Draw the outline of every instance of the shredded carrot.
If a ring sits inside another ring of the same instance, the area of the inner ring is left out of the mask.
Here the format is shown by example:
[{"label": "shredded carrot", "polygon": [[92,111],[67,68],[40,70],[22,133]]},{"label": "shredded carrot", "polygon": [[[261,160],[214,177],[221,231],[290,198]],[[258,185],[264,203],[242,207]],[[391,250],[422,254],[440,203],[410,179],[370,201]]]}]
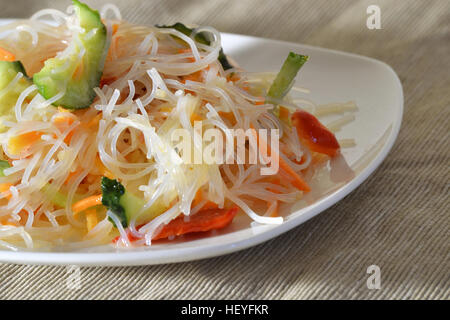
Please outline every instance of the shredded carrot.
[{"label": "shredded carrot", "polygon": [[202,79],[203,75],[202,70],[195,72],[191,74],[183,76],[182,79],[182,83],[186,83],[184,82],[188,80],[191,81],[202,82]]},{"label": "shredded carrot", "polygon": [[257,101],[256,100],[255,105],[264,105],[265,103],[265,102],[264,98],[260,97],[262,99],[259,101]]},{"label": "shredded carrot", "polygon": [[[6,192],[9,191],[10,187],[14,185],[10,183],[0,183],[0,193]],[[6,196],[6,199],[11,199],[12,195],[10,194]]]},{"label": "shredded carrot", "polygon": [[72,205],[72,210],[74,213],[78,213],[83,211],[89,208],[102,204],[102,195],[94,195],[81,200]]},{"label": "shredded carrot", "polygon": [[0,61],[15,61],[15,55],[12,53],[0,47]]},{"label": "shredded carrot", "polygon": [[[198,190],[192,202],[192,203],[191,207],[193,208],[199,204],[203,199],[203,194],[201,190]],[[209,200],[207,200],[204,205],[200,208],[201,210],[216,209],[218,208],[218,205],[215,203]]]},{"label": "shredded carrot", "polygon": [[97,115],[88,122],[87,126],[88,128],[92,127],[97,126],[102,117],[102,114],[100,113]]},{"label": "shredded carrot", "polygon": [[112,35],[115,35],[118,30],[119,26],[118,24],[113,24],[112,29]]},{"label": "shredded carrot", "polygon": [[232,73],[227,76],[227,77],[229,81],[235,82],[240,80],[241,79],[239,75],[235,73]]},{"label": "shredded carrot", "polygon": [[[292,169],[289,165],[275,150],[271,149],[270,145],[260,136],[258,134],[256,130],[252,130],[253,133],[258,142],[258,145],[262,154],[273,155],[279,160],[279,164],[280,168],[284,170],[292,179],[292,184],[301,191],[308,192],[311,190],[307,183],[303,180],[301,176]],[[252,125],[252,129],[254,129],[253,127]]]},{"label": "shredded carrot", "polygon": [[75,120],[71,117],[68,117],[63,114],[61,115],[59,115],[53,118],[53,123],[58,126],[70,126],[74,121]]},{"label": "shredded carrot", "polygon": [[203,196],[202,192],[203,191],[199,189],[196,193],[192,202],[192,207],[194,207],[201,201]]},{"label": "shredded carrot", "polygon": [[[186,48],[188,49],[180,49],[179,48],[178,53],[182,54],[185,53],[190,53],[192,52],[190,48]],[[190,57],[189,59],[188,57],[188,61],[193,62],[195,62],[195,58],[194,57]]]},{"label": "shredded carrot", "polygon": [[280,106],[279,109],[279,118],[283,121],[287,123],[289,123],[290,113],[289,109],[285,108],[287,107]]},{"label": "shredded carrot", "polygon": [[114,175],[106,168],[98,155],[97,156],[95,162],[95,164],[100,173],[101,174],[106,177],[110,179],[114,179]]},{"label": "shredded carrot", "polygon": [[72,178],[73,177],[81,172],[81,170],[76,170],[72,172],[69,172],[69,174],[65,181],[64,180],[64,184],[66,184],[67,185]]},{"label": "shredded carrot", "polygon": [[192,125],[193,125],[195,121],[201,121],[203,119],[202,116],[199,115],[195,113],[194,112],[191,116],[190,121]]},{"label": "shredded carrot", "polygon": [[40,140],[43,133],[38,131],[32,131],[20,135],[11,137],[8,142],[8,152],[12,154],[17,155],[24,151]]},{"label": "shredded carrot", "polygon": [[[66,111],[62,111],[62,114],[59,115],[53,118],[53,122],[58,129],[62,132],[63,132],[75,121],[73,117],[67,116],[65,115],[70,113],[67,109]],[[73,129],[72,131],[67,134],[64,140],[65,144],[69,144],[74,133]],[[59,108],[64,110],[63,108],[57,107]],[[56,139],[56,134],[55,137]]]},{"label": "shredded carrot", "polygon": [[89,209],[87,210],[86,211],[86,223],[88,231],[88,232],[92,230],[98,223],[97,211],[94,209]]},{"label": "shredded carrot", "polygon": [[234,114],[231,112],[227,112],[219,111],[218,114],[222,117],[226,119],[231,122],[232,125],[236,124],[236,120]]}]

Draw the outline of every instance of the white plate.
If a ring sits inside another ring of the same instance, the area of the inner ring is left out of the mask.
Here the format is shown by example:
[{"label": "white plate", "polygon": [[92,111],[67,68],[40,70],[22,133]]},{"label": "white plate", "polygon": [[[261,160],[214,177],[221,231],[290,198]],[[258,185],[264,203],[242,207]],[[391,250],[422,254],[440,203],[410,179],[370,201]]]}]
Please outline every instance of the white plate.
[{"label": "white plate", "polygon": [[390,150],[397,136],[401,124],[403,107],[403,95],[401,83],[393,70],[384,63],[373,59],[351,54],[297,44],[239,35],[222,34],[224,51],[240,64],[244,68],[250,71],[278,71],[289,51],[310,55],[310,59],[300,71],[297,84],[312,90],[308,98],[320,104],[334,102],[355,101],[360,109],[354,121],[337,134],[338,138],[355,138],[358,146],[342,151],[346,161],[356,172],[355,177],[338,188],[324,194],[313,203],[287,215],[284,223],[277,226],[259,226],[253,229],[244,219],[233,223],[227,230],[213,236],[154,245],[148,248],[125,251],[115,251],[110,248],[102,247],[80,252],[22,252],[0,251],[0,262],[36,264],[115,265],[136,265],[170,263],[206,258],[230,253],[256,245],[275,237],[297,226],[333,205],[357,187],[379,166]]}]

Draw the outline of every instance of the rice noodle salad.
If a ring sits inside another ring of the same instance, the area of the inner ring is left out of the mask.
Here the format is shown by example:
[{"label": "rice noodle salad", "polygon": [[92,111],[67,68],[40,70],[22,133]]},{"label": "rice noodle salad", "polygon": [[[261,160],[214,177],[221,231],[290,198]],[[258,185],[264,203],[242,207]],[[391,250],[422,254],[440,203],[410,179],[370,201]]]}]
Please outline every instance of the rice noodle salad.
[{"label": "rice noodle salad", "polygon": [[[52,9],[41,10],[26,20],[19,20],[0,26],[0,248],[13,250],[78,249],[108,244],[117,248],[144,246],[175,239],[191,233],[213,237],[215,230],[231,228],[236,217],[247,216],[256,224],[283,224],[282,206],[297,202],[314,189],[317,169],[324,166],[344,148],[355,144],[352,138],[337,141],[334,132],[353,119],[356,106],[353,102],[317,106],[307,99],[296,100],[288,94],[291,89],[309,93],[306,89],[295,87],[294,80],[299,70],[308,60],[307,56],[291,52],[278,72],[245,72],[222,50],[220,33],[211,27],[190,27],[181,23],[161,26],[143,26],[127,23],[114,5],[107,5],[97,11],[78,1],[74,0],[65,12]],[[266,154],[266,161],[248,163],[241,158],[237,145],[227,152],[227,162],[186,162],[172,135],[179,128],[191,134],[193,151],[204,148],[207,141],[196,138],[208,129],[221,131],[226,142],[232,143],[237,139],[231,132],[236,129],[251,130],[243,145],[250,151],[250,139]],[[275,174],[263,174],[261,169],[269,167],[268,156],[280,166]],[[326,126],[317,119],[328,114],[344,115]],[[262,128],[278,134],[264,138],[258,134]]]}]

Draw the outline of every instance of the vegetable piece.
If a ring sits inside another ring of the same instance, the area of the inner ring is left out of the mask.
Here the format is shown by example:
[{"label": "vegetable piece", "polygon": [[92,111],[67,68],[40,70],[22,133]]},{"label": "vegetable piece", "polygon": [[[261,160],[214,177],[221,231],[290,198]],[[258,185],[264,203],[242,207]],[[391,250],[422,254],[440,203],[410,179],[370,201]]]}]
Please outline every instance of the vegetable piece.
[{"label": "vegetable piece", "polygon": [[290,112],[288,108],[281,106],[279,106],[279,116],[280,120],[284,121],[285,123],[289,123],[290,117]]},{"label": "vegetable piece", "polygon": [[[20,61],[0,61],[0,93],[0,116],[2,119],[11,121],[15,119],[14,112],[14,108],[18,98],[23,91],[32,84],[28,78],[25,71],[24,67]],[[18,73],[22,73],[23,76],[13,85],[9,87],[8,86],[14,79],[18,74]],[[5,131],[6,127],[4,127],[0,122],[0,132]]]},{"label": "vegetable piece", "polygon": [[50,184],[46,184],[42,189],[43,193],[47,196],[49,201],[58,206],[62,208],[65,208],[67,201],[67,196],[59,191],[54,187]]},{"label": "vegetable piece", "polygon": [[0,160],[0,177],[5,177],[4,170],[11,167],[8,161],[4,160]]},{"label": "vegetable piece", "polygon": [[95,206],[103,204],[102,203],[102,195],[94,195],[81,200],[77,202],[72,205],[72,210],[74,213],[78,213]]},{"label": "vegetable piece", "polygon": [[[60,191],[50,184],[47,184],[42,187],[42,192],[46,195],[48,200],[55,205],[64,208],[66,207],[67,199],[67,195]],[[73,198],[73,201],[77,201],[83,198],[79,194],[75,194]]]},{"label": "vegetable piece", "polygon": [[88,209],[86,212],[86,225],[89,233],[98,223],[98,220],[97,213],[96,209]]},{"label": "vegetable piece", "polygon": [[293,52],[290,52],[270,88],[267,95],[269,103],[273,103],[273,100],[279,100],[283,98],[288,92],[292,86],[294,82],[296,76],[299,70],[304,64],[308,60],[308,56],[297,54]]},{"label": "vegetable piece", "polygon": [[301,142],[307,146],[311,150],[319,153],[326,154],[332,157],[338,155],[340,148],[340,146],[334,134],[325,127],[314,115],[302,110],[297,110],[291,117],[292,124],[296,127],[297,133]]},{"label": "vegetable piece", "polygon": [[310,188],[309,186],[298,173],[296,173],[286,161],[274,150],[270,146],[261,136],[259,136],[256,130],[252,130],[258,142],[258,146],[262,154],[267,154],[269,157],[273,152],[273,157],[278,158],[280,168],[290,176],[292,184],[298,189],[305,192],[309,192]]},{"label": "vegetable piece", "polygon": [[13,155],[19,155],[23,152],[25,151],[40,140],[43,133],[38,131],[32,131],[30,132],[24,133],[19,135],[10,137],[8,141],[7,148],[8,146],[8,152]]},{"label": "vegetable piece", "polygon": [[[192,202],[191,207],[192,208],[194,208],[202,202],[203,198],[203,193],[201,189],[199,189],[196,194]],[[218,207],[219,206],[215,203],[209,200],[207,200],[202,206],[200,209],[200,210],[213,209],[217,209]]]},{"label": "vegetable piece", "polygon": [[125,190],[124,186],[119,181],[110,179],[106,177],[102,177],[101,185],[102,193],[102,204],[108,208],[112,212],[117,215],[123,226],[123,227],[127,227],[129,223],[132,219],[136,218],[136,223],[140,224],[151,220],[165,211],[168,207],[161,201],[155,201],[155,203],[141,214],[140,213],[146,202],[141,198]]},{"label": "vegetable piece", "polygon": [[[14,185],[10,183],[0,183],[0,193],[6,192],[9,191],[10,187]],[[10,200],[12,196],[10,193],[7,197],[6,195],[6,199]]]},{"label": "vegetable piece", "polygon": [[11,62],[15,60],[15,55],[12,53],[0,47],[0,61],[9,61]]},{"label": "vegetable piece", "polygon": [[80,27],[83,31],[74,33],[72,40],[68,47],[54,58],[46,60],[43,69],[33,76],[33,80],[42,96],[49,99],[61,92],[65,92],[64,96],[53,103],[56,106],[61,106],[68,109],[76,109],[89,107],[95,97],[95,93],[93,89],[99,85],[103,70],[108,45],[106,40],[107,36],[106,29],[100,18],[98,11],[93,10],[86,5],[77,0],[73,0],[79,22]]},{"label": "vegetable piece", "polygon": [[155,236],[152,240],[156,240],[196,232],[204,232],[223,228],[230,224],[238,211],[237,207],[230,209],[214,209],[204,210],[190,216],[188,221],[185,221],[185,217],[182,215],[173,220],[163,227],[160,233]]},{"label": "vegetable piece", "polygon": [[[172,28],[188,36],[192,36],[191,35],[194,31],[194,29],[189,28],[183,24],[179,22],[176,23],[172,25],[157,25],[158,28]],[[222,47],[219,52],[219,54],[218,59],[222,66],[224,70],[227,70],[233,68],[233,67],[229,62],[225,54],[224,53]],[[206,45],[210,45],[211,42],[210,42],[204,34],[200,32],[195,35],[194,40],[202,44]]]}]

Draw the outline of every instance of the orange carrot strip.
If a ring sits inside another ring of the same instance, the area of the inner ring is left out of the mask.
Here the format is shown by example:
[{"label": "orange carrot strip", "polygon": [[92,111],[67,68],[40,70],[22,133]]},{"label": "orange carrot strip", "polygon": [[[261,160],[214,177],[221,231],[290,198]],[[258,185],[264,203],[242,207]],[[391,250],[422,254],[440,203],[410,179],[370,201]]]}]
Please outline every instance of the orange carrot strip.
[{"label": "orange carrot strip", "polygon": [[181,216],[173,220],[162,228],[161,232],[154,237],[153,240],[164,239],[173,236],[177,236],[189,233],[198,232],[204,232],[216,229],[224,228],[226,226],[231,223],[239,208],[235,208],[229,209],[210,209],[201,211],[189,217],[189,221],[185,221],[185,217]]},{"label": "orange carrot strip", "polygon": [[[193,208],[197,206],[203,199],[203,195],[201,190],[198,190],[192,202],[192,203],[191,207]],[[201,210],[213,209],[217,209],[218,207],[218,205],[217,204],[213,202],[208,200],[201,208]]]},{"label": "orange carrot strip", "polygon": [[0,47],[0,61],[15,61],[15,55],[12,53]]},{"label": "orange carrot strip", "polygon": [[118,31],[119,25],[117,24],[113,24],[112,29],[112,35],[116,35],[114,34]]},{"label": "orange carrot strip", "polygon": [[283,121],[287,123],[289,123],[289,119],[290,113],[289,109],[285,108],[287,107],[280,106],[279,109],[279,118]]},{"label": "orange carrot strip", "polygon": [[219,111],[218,114],[222,117],[226,119],[232,123],[232,125],[236,124],[236,120],[234,114],[231,112],[227,112]]},{"label": "orange carrot strip", "polygon": [[95,164],[97,168],[103,176],[106,176],[107,178],[114,179],[114,175],[105,167],[101,160],[98,154],[95,160]]},{"label": "orange carrot strip", "polygon": [[28,132],[20,135],[11,137],[8,142],[8,149],[9,153],[16,155],[21,153],[23,151],[31,146],[38,141],[39,141],[43,133],[38,131],[31,131],[33,132]]},{"label": "orange carrot strip", "polygon": [[263,100],[256,101],[255,104],[256,105],[264,105],[265,104],[265,100],[261,97],[259,97]]},{"label": "orange carrot strip", "polygon": [[[0,193],[6,192],[9,191],[10,187],[14,185],[10,183],[0,183]],[[10,194],[6,196],[6,199],[11,199],[12,195]]]},{"label": "orange carrot strip", "polygon": [[[273,155],[279,159],[279,164],[280,168],[284,170],[292,179],[292,184],[297,188],[302,191],[309,192],[310,188],[306,182],[301,178],[299,174],[297,174],[281,156],[274,150],[268,144],[263,138],[259,136],[256,130],[252,130],[258,142],[258,145],[262,154]],[[252,129],[254,129],[253,127],[252,125]]]},{"label": "orange carrot strip", "polygon": [[86,210],[86,223],[88,231],[90,231],[98,224],[97,211],[94,209],[90,209]]},{"label": "orange carrot strip", "polygon": [[74,213],[78,213],[83,211],[89,208],[102,204],[102,195],[94,195],[81,200],[72,205],[72,210]]},{"label": "orange carrot strip", "polygon": [[195,121],[200,121],[204,119],[199,115],[195,113],[194,112],[191,116],[190,120],[191,124],[194,124]]}]

